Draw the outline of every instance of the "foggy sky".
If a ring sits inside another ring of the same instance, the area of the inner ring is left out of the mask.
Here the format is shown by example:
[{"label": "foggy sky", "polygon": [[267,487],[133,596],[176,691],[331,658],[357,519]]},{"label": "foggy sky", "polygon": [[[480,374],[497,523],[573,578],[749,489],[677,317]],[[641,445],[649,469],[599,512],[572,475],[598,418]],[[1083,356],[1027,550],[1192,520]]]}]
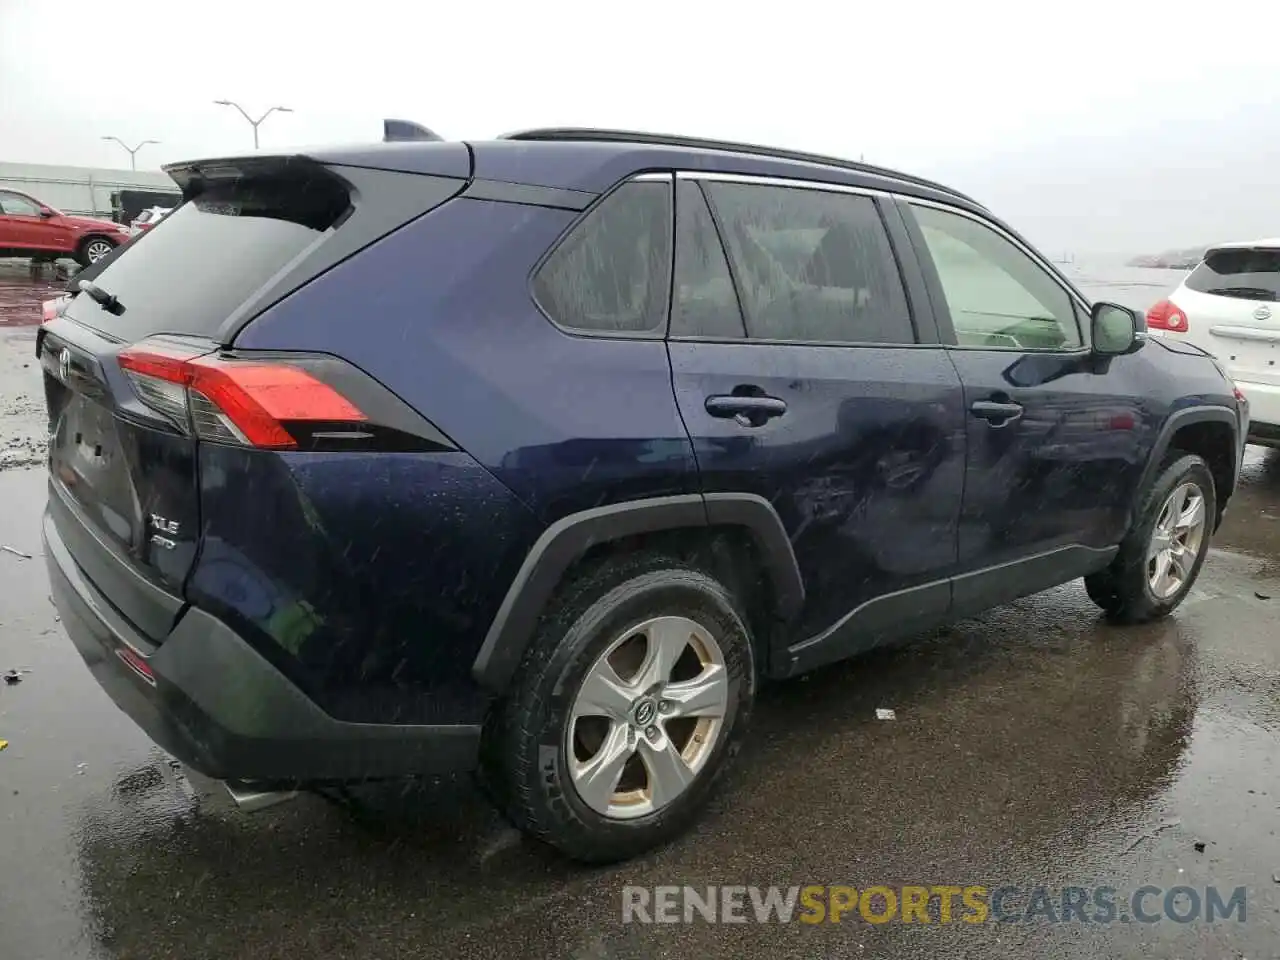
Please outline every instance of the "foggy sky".
[{"label": "foggy sky", "polygon": [[1260,2],[1186,8],[1123,0],[1038,4],[993,2],[856,4],[802,0],[768,4],[653,0],[640,6],[569,0],[436,5],[378,0],[302,4],[286,0],[229,0],[193,6],[150,0],[0,0],[0,160],[126,167],[128,154],[101,136],[164,141],[138,153],[140,169],[179,159],[251,150],[251,128],[238,113],[211,101],[235,99],[254,115],[278,103],[297,112],[270,117],[261,128],[263,148],[379,139],[384,116],[416,120],[451,138],[479,138],[538,125],[613,126],[764,142],[873,161],[940,178],[980,199],[1051,253],[1132,252],[1280,234],[1280,62],[1274,37],[1280,36],[1280,4]]}]

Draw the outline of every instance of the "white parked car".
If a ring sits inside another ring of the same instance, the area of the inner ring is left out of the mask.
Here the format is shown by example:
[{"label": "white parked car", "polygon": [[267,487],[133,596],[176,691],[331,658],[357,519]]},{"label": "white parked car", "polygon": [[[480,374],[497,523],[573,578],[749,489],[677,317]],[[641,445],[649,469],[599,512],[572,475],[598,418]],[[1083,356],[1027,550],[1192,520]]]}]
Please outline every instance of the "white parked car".
[{"label": "white parked car", "polygon": [[145,209],[134,219],[130,225],[132,232],[136,234],[150,228],[160,221],[166,215],[171,212],[173,208],[169,208],[157,206]]},{"label": "white parked car", "polygon": [[1202,262],[1193,269],[1174,292],[1148,310],[1147,323],[1150,333],[1189,342],[1213,354],[1248,400],[1250,407],[1249,442],[1280,447],[1280,238],[1223,244],[1208,249]]}]

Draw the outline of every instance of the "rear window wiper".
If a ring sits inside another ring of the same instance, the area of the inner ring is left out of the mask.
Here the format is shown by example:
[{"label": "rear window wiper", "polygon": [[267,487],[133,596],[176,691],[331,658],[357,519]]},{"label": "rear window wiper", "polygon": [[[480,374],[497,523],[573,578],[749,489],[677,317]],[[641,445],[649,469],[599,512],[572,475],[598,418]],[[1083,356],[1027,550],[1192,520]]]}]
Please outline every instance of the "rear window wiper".
[{"label": "rear window wiper", "polygon": [[1277,291],[1259,287],[1239,286],[1209,288],[1206,292],[1207,294],[1241,298],[1275,301],[1279,298]]},{"label": "rear window wiper", "polygon": [[78,284],[79,292],[84,294],[104,308],[109,313],[118,316],[124,313],[125,309],[116,296],[109,293],[91,281],[81,280]]}]

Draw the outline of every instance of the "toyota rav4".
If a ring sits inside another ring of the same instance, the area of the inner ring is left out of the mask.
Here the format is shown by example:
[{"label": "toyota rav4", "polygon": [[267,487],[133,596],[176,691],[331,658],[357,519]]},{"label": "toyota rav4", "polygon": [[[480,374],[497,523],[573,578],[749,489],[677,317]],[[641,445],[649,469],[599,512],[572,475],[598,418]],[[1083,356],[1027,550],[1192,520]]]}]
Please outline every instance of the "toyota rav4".
[{"label": "toyota rav4", "polygon": [[754,146],[625,132],[556,129],[479,142],[410,142],[192,162],[169,167],[185,202],[84,282],[37,335],[52,429],[45,538],[55,600],[70,638],[109,695],[163,748],[203,773],[262,790],[472,770],[512,822],[578,860],[624,859],[672,837],[694,821],[744,736],[757,688],[1077,578],[1110,619],[1123,625],[1168,615],[1190,591],[1236,483],[1249,408],[1213,358],[1191,344],[1147,338],[1141,318],[1120,305],[1088,302],[1053,265],[982,205],[938,183],[864,164]]}]

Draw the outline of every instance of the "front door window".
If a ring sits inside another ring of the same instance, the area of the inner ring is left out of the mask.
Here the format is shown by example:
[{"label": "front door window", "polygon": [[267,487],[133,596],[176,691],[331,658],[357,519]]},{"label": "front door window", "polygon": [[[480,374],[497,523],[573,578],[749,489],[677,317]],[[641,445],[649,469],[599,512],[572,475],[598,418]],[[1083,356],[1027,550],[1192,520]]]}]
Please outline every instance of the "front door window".
[{"label": "front door window", "polygon": [[28,198],[18,194],[6,192],[0,192],[0,212],[12,216],[39,217],[41,208]]},{"label": "front door window", "polygon": [[971,218],[922,205],[912,207],[943,288],[958,345],[1011,350],[1071,350],[1080,348],[1083,342],[1073,300],[1061,284],[1017,246],[992,229]]}]

